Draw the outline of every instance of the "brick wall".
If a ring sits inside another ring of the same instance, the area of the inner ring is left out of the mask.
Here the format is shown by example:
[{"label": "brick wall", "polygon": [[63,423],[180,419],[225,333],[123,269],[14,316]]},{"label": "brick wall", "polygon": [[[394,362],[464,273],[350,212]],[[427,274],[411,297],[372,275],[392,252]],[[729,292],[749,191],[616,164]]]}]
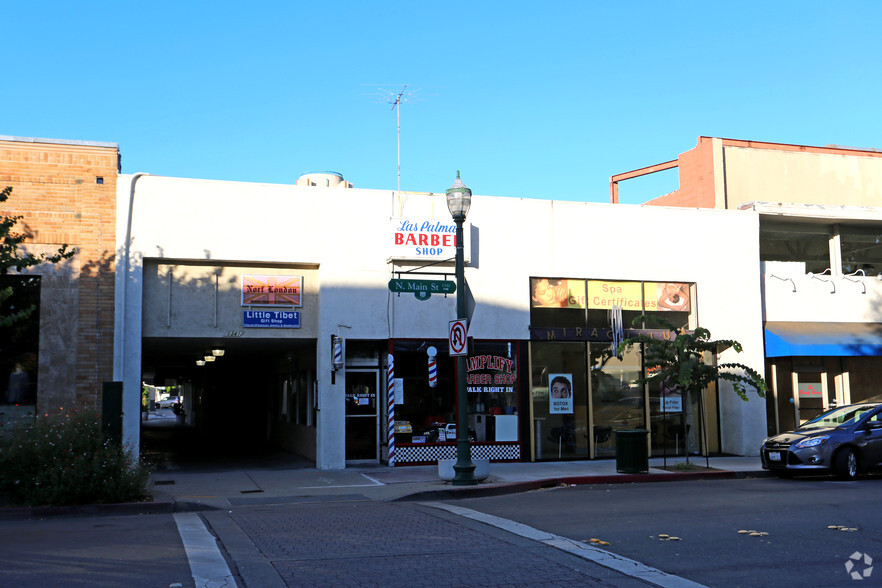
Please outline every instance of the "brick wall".
[{"label": "brick wall", "polygon": [[647,202],[648,205],[685,207],[704,208],[715,208],[713,145],[710,138],[701,137],[696,147],[678,156],[679,189],[671,193]]},{"label": "brick wall", "polygon": [[33,268],[32,272],[41,275],[40,338],[37,399],[37,411],[46,412],[78,405],[100,408],[101,382],[112,380],[113,356],[116,186],[118,171],[118,148],[114,143],[54,142],[50,140],[6,138],[0,140],[0,187],[13,186],[13,191],[0,213],[25,216],[15,227],[20,231],[27,230],[32,236],[27,242],[31,251],[53,253],[64,242],[79,251],[72,259],[56,265],[46,264]]}]

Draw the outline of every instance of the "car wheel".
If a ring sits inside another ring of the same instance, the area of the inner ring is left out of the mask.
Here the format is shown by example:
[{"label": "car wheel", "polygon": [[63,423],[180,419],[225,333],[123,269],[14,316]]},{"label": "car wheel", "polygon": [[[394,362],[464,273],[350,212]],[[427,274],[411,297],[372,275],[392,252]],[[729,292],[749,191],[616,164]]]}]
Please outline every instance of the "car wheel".
[{"label": "car wheel", "polygon": [[859,471],[858,459],[854,450],[850,448],[844,448],[835,456],[835,471],[842,479],[851,480],[856,479]]}]

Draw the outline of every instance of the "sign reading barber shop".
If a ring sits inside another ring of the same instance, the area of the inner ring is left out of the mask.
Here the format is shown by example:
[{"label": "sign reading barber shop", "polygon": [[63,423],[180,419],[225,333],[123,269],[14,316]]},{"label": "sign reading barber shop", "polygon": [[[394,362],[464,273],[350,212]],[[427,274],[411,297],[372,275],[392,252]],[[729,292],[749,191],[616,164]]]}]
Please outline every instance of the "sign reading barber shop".
[{"label": "sign reading barber shop", "polygon": [[[456,226],[452,218],[442,219],[392,218],[390,222],[390,258],[405,260],[438,260],[453,259],[456,254]],[[470,232],[470,223],[463,223],[465,261],[469,259],[468,236]]]}]

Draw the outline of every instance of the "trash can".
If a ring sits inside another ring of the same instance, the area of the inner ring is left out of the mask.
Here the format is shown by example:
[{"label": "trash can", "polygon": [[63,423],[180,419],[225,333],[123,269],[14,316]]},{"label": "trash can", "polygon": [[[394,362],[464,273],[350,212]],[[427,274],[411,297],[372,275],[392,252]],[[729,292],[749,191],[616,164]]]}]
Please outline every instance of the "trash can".
[{"label": "trash can", "polygon": [[616,468],[618,473],[648,473],[649,468],[647,435],[649,431],[645,429],[637,429],[635,430],[616,430]]}]

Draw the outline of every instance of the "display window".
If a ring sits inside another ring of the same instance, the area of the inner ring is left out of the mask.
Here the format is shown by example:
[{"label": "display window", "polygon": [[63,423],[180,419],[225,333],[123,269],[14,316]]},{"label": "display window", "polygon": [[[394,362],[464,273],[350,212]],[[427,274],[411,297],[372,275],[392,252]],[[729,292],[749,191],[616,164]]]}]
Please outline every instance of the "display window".
[{"label": "display window", "polygon": [[[456,358],[450,356],[446,340],[394,340],[390,346],[394,361],[394,441],[396,445],[411,444],[454,443],[456,439],[457,408],[456,403]],[[466,361],[466,376],[469,417],[469,438],[476,443],[518,440],[518,393],[520,386],[518,350],[518,342],[498,341],[476,341],[471,344]]]},{"label": "display window", "polygon": [[[695,424],[698,413],[697,399],[683,399],[676,388],[664,389],[639,383],[646,372],[640,347],[627,348],[620,355],[611,347],[635,330],[658,337],[670,336],[670,328],[694,328],[698,325],[695,309],[696,286],[690,283],[552,278],[530,278],[531,334],[530,357],[530,436],[533,460],[559,460],[613,457],[616,453],[616,430],[648,429],[651,455],[681,454],[699,447]],[[714,426],[709,439],[701,442],[701,449],[719,450],[718,428]],[[715,386],[704,392],[704,406],[717,411]],[[622,331],[614,333],[614,325],[621,325]],[[705,419],[715,424],[716,417]]]},{"label": "display window", "polygon": [[18,416],[28,415],[33,418],[37,387],[40,310],[40,294],[41,276],[3,275],[0,278],[0,293],[5,291],[10,292],[8,298],[0,299],[0,316],[20,317],[0,327],[0,387],[0,405],[7,405],[6,412],[10,423]]}]

